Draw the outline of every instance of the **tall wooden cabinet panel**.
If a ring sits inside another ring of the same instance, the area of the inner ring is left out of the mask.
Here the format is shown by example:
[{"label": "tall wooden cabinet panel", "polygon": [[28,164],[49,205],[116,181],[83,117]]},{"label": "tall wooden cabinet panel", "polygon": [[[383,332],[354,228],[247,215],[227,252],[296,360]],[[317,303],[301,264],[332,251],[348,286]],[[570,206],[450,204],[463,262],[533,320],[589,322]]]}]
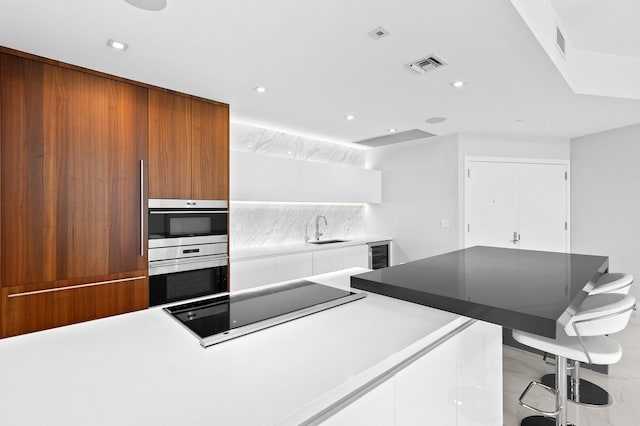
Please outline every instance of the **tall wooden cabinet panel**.
[{"label": "tall wooden cabinet panel", "polygon": [[[138,303],[139,291],[147,291],[139,282],[135,290],[127,284],[111,293],[102,289],[40,292],[48,288],[56,288],[68,282],[93,288],[96,279],[105,281],[125,275],[146,277],[147,260],[142,245],[145,238],[143,222],[145,203],[141,160],[146,162],[147,124],[147,88],[29,59],[1,53],[0,58],[0,136],[2,143],[0,159],[1,171],[0,221],[1,237],[0,282],[2,289],[2,336],[51,327],[145,307]],[[8,297],[11,292],[31,291],[34,287],[37,295]],[[82,312],[79,306],[98,304],[103,308]]]},{"label": "tall wooden cabinet panel", "polygon": [[191,102],[189,98],[158,90],[149,90],[148,100],[149,130],[149,198],[191,199]]},{"label": "tall wooden cabinet panel", "polygon": [[149,90],[149,198],[198,199],[228,199],[229,151],[229,123],[228,106],[199,100],[161,90]]},{"label": "tall wooden cabinet panel", "polygon": [[192,114],[192,168],[191,181],[192,192],[191,199],[205,199],[228,200],[229,194],[229,108],[202,101],[192,100],[191,108]]}]

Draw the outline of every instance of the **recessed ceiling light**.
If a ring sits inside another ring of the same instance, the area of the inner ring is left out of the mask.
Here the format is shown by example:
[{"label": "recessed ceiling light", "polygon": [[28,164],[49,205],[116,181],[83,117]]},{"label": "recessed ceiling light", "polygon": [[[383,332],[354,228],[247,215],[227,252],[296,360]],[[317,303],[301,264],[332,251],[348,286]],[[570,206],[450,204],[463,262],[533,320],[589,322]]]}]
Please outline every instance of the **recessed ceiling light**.
[{"label": "recessed ceiling light", "polygon": [[154,11],[158,11],[166,8],[167,4],[167,0],[124,0],[128,3],[138,8],[145,10]]},{"label": "recessed ceiling light", "polygon": [[257,86],[259,87],[255,87],[254,90],[255,91],[259,93],[264,93],[266,92],[266,88],[262,86]]},{"label": "recessed ceiling light", "polygon": [[393,128],[389,128],[388,131],[389,133],[393,133],[397,132],[397,129]]},{"label": "recessed ceiling light", "polygon": [[128,44],[112,39],[109,39],[107,43],[108,46],[113,48],[114,49],[122,51],[126,50],[128,48]]},{"label": "recessed ceiling light", "polygon": [[436,124],[441,123],[447,120],[447,118],[445,117],[432,117],[425,120],[425,121],[430,124]]},{"label": "recessed ceiling light", "polygon": [[451,82],[450,85],[455,88],[461,88],[467,84],[463,81],[459,80],[457,81]]},{"label": "recessed ceiling light", "polygon": [[346,114],[344,118],[348,120],[354,120],[355,118],[355,116],[350,114],[347,115]]}]

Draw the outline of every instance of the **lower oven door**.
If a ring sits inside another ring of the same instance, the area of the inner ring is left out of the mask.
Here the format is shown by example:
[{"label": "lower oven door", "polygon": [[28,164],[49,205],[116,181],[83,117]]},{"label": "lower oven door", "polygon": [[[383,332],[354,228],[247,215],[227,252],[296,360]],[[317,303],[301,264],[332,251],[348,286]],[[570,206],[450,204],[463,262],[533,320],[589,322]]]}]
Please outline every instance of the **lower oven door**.
[{"label": "lower oven door", "polygon": [[227,256],[204,256],[197,258],[166,260],[149,263],[149,306],[155,306],[202,296],[210,295],[227,291]]}]

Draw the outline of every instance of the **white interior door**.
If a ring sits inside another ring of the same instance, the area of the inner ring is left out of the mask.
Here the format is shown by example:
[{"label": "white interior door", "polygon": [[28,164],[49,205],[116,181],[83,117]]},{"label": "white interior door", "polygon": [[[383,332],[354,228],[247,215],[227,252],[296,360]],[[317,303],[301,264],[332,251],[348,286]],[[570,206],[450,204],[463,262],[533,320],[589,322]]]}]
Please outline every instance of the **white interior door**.
[{"label": "white interior door", "polygon": [[467,168],[466,190],[467,214],[467,224],[465,246],[470,247],[478,245],[509,248],[517,247],[517,241],[514,245],[514,234],[518,229],[518,180],[513,178],[518,174],[517,164],[496,162],[477,162]]},{"label": "white interior door", "polygon": [[522,249],[564,252],[568,251],[568,233],[566,227],[567,215],[567,182],[565,178],[566,166],[562,164],[521,164],[519,168],[519,226],[518,230],[520,235],[519,247]]},{"label": "white interior door", "polygon": [[568,214],[568,195],[567,164],[563,162],[547,162],[505,161],[493,160],[468,160],[466,164],[465,195],[465,247],[480,245],[510,248],[565,252],[569,250],[569,238],[567,226]]}]

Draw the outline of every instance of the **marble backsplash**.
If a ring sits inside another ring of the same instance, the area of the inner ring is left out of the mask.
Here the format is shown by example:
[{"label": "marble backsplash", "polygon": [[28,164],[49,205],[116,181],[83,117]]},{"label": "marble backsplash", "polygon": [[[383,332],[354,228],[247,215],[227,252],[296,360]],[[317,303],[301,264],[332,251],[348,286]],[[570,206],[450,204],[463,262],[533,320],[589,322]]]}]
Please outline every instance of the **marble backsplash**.
[{"label": "marble backsplash", "polygon": [[328,163],[356,167],[365,167],[365,153],[363,149],[299,136],[282,132],[232,122],[230,129],[230,149],[234,150],[316,162]]},{"label": "marble backsplash", "polygon": [[[326,217],[328,225],[321,224],[322,239],[336,238],[351,239],[364,236],[365,232],[364,214],[365,205],[281,204],[232,202],[230,206],[230,242],[232,250],[303,242],[305,234],[305,224],[309,222],[309,237],[314,238],[316,216],[321,215]],[[359,148],[313,139],[238,123],[231,123],[230,134],[230,150],[249,152],[315,162],[321,162],[356,167],[365,167],[365,151]]]},{"label": "marble backsplash", "polygon": [[230,206],[230,242],[233,250],[245,248],[295,243],[303,242],[305,235],[305,224],[309,222],[308,233],[309,237],[313,240],[315,231],[315,218],[319,215],[325,215],[328,225],[321,221],[320,230],[323,234],[320,239],[340,238],[345,240],[365,236],[364,217],[365,206],[337,205],[325,205],[253,204],[232,202]]}]

